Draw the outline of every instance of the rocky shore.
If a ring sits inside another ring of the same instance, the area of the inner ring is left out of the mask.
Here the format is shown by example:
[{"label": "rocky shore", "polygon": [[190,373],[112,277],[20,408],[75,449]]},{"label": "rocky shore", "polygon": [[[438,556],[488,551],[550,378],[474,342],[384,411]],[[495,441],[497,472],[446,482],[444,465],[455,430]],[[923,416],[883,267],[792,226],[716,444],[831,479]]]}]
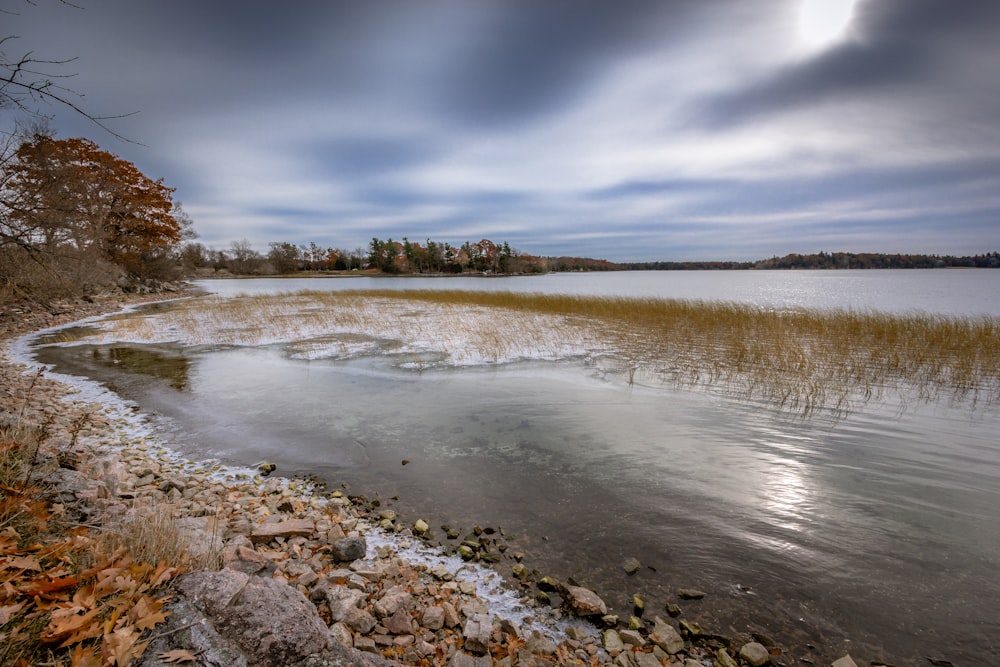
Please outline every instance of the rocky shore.
[{"label": "rocky shore", "polygon": [[[730,667],[783,664],[779,647],[749,638],[730,638],[704,633],[697,625],[672,616],[677,610],[638,610],[631,618],[610,617],[602,600],[591,590],[545,578],[533,583],[559,607],[538,603],[528,587],[504,583],[483,564],[502,541],[493,531],[470,531],[452,556],[422,546],[427,522],[401,525],[394,512],[360,498],[267,474],[268,468],[240,471],[180,459],[135,427],[142,419],[124,407],[86,401],[66,385],[11,360],[6,343],[0,353],[0,419],[47,427],[47,439],[33,473],[80,524],[107,528],[140,517],[171,517],[173,533],[199,568],[174,579],[166,620],[147,632],[151,642],[137,665],[161,665],[171,655],[181,665],[417,665],[459,667],[571,665]],[[5,339],[123,307],[127,298],[120,296],[102,302],[65,304],[43,312],[32,309],[0,314],[0,334]],[[834,663],[835,667],[855,665],[847,655]],[[515,577],[528,577],[527,568],[514,566]]]}]

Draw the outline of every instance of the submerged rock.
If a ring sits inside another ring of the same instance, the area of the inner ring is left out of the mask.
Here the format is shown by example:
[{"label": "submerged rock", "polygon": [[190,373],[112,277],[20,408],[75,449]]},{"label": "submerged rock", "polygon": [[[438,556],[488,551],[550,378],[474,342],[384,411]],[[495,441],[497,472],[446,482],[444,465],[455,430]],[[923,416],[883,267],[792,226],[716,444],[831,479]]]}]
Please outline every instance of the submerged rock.
[{"label": "submerged rock", "polygon": [[739,657],[753,667],[761,667],[771,662],[771,657],[766,647],[757,642],[749,642],[741,647],[739,651]]}]

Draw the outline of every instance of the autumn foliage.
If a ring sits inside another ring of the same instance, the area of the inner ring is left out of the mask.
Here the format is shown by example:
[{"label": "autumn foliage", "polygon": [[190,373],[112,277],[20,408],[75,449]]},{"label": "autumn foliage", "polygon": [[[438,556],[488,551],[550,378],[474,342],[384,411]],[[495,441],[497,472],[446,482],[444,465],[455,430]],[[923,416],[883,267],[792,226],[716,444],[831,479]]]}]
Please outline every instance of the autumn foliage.
[{"label": "autumn foliage", "polygon": [[[30,277],[13,270],[17,264],[37,266],[39,271],[77,284],[90,280],[97,283],[116,273],[143,279],[162,269],[164,256],[185,237],[185,219],[173,204],[173,189],[144,175],[135,165],[103,150],[86,138],[58,139],[39,133],[23,143],[3,161],[0,194],[0,275],[9,290],[31,291]],[[97,266],[105,270],[94,274]]]},{"label": "autumn foliage", "polygon": [[123,548],[109,550],[100,535],[91,535],[89,527],[65,527],[62,506],[45,499],[42,490],[10,472],[18,468],[10,463],[25,455],[26,442],[16,438],[0,437],[0,582],[0,664],[19,666],[42,664],[88,667],[126,666],[143,653],[149,641],[150,630],[166,619],[164,586],[179,570],[165,562],[154,563],[141,562]]}]

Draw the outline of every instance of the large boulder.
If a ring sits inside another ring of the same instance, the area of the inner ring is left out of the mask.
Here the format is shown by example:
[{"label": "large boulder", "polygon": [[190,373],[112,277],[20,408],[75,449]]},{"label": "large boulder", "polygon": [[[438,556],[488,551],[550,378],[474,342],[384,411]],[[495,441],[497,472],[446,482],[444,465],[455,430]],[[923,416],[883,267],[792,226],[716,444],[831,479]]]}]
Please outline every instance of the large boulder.
[{"label": "large boulder", "polygon": [[297,590],[278,581],[231,570],[217,572],[198,572],[178,577],[176,588],[186,603],[204,615],[213,635],[225,640],[232,651],[243,657],[243,661],[235,660],[226,664],[242,664],[278,667],[295,663],[330,646],[330,636],[315,607]]}]

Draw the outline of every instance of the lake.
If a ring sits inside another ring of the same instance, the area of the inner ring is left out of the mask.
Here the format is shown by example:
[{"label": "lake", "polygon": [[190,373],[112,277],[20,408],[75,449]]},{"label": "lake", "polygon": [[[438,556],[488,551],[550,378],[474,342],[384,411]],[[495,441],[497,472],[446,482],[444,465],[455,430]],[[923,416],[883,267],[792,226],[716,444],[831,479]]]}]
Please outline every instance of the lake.
[{"label": "lake", "polygon": [[[244,465],[271,459],[283,474],[314,474],[390,505],[410,521],[423,517],[433,526],[502,526],[528,566],[558,579],[571,578],[598,591],[619,614],[630,614],[632,593],[644,594],[650,619],[669,603],[682,604],[685,617],[723,634],[758,631],[779,639],[788,665],[804,658],[823,665],[849,651],[857,660],[926,665],[926,655],[962,665],[1000,664],[1000,456],[997,406],[871,403],[845,417],[801,419],[768,405],[648,383],[626,384],[584,360],[530,360],[501,365],[417,369],[401,366],[387,352],[308,360],[292,353],[298,340],[250,346],[113,343],[38,348],[38,358],[60,371],[103,382],[153,415],[162,437],[184,455]],[[843,309],[1000,317],[1000,270],[898,271],[638,272],[517,277],[269,279],[201,281],[200,286],[215,294],[269,293],[308,289],[468,289],[724,300],[775,308]],[[697,602],[678,602],[674,592],[681,587],[702,589],[709,595]],[[633,556],[645,567],[628,577],[620,565]]]}]

